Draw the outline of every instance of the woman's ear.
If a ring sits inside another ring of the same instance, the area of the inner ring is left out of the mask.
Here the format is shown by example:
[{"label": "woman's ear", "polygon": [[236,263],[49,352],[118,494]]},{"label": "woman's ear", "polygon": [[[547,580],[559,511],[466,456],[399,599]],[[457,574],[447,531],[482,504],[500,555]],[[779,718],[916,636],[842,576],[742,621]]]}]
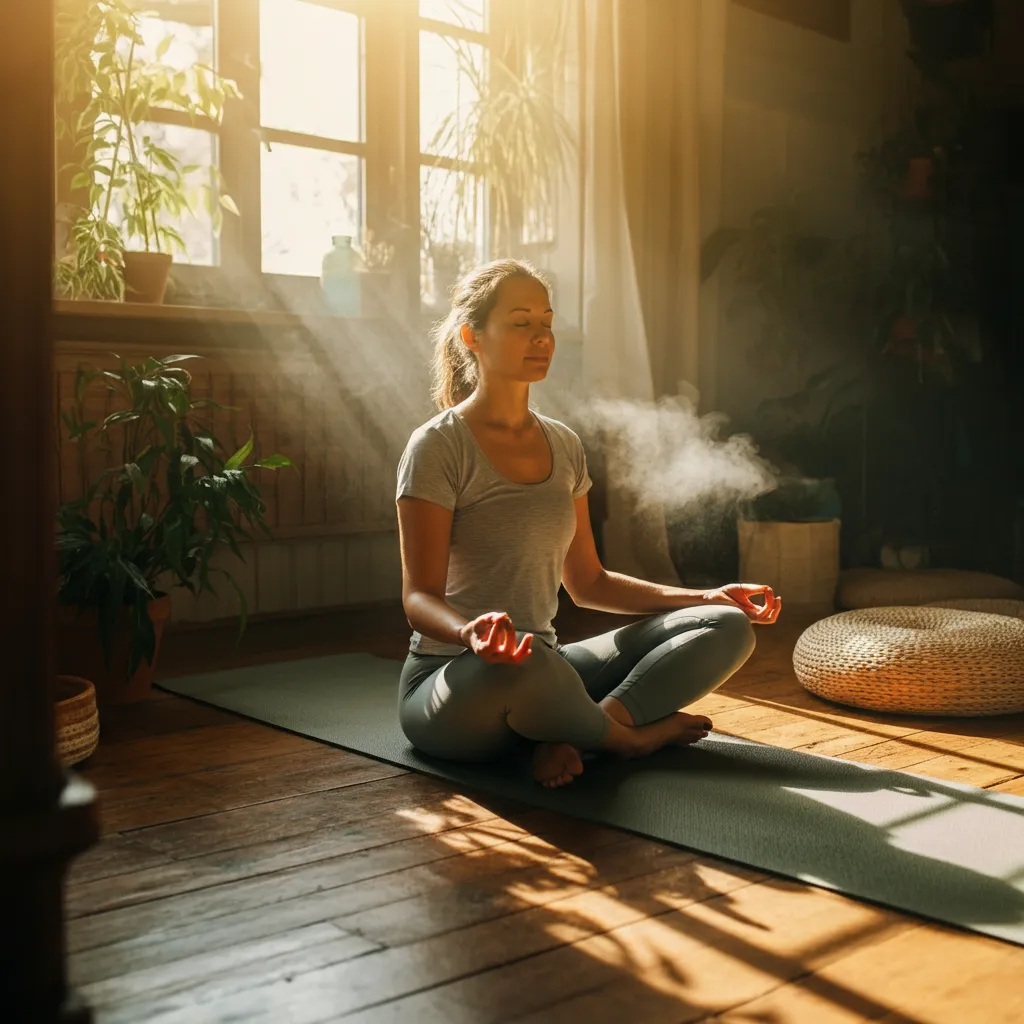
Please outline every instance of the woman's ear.
[{"label": "woman's ear", "polygon": [[463,343],[469,350],[476,352],[478,345],[474,332],[469,324],[463,323],[460,328],[460,336]]}]

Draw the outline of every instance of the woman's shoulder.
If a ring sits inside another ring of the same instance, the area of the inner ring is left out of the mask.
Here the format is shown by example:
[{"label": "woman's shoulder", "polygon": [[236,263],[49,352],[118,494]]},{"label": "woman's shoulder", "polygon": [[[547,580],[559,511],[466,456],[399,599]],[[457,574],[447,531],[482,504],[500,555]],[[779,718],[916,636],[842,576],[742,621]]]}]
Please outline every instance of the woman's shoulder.
[{"label": "woman's shoulder", "polygon": [[569,448],[582,448],[582,442],[578,434],[569,426],[561,421],[542,414],[534,409],[534,414],[543,425],[547,428],[548,432],[554,435],[564,442]]},{"label": "woman's shoulder", "polygon": [[410,446],[419,446],[450,445],[459,439],[460,433],[457,415],[452,409],[447,409],[440,412],[427,421],[421,424],[412,431],[409,442]]}]

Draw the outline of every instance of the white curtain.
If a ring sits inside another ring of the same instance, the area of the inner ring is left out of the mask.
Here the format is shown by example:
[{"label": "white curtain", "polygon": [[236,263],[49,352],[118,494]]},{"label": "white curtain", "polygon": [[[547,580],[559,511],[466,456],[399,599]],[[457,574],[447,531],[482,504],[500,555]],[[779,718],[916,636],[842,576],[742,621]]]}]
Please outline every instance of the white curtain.
[{"label": "white curtain", "polygon": [[[713,325],[712,303],[702,302],[700,279],[700,243],[717,220],[721,178],[721,124],[728,0],[585,0],[585,81],[583,343],[584,374],[588,395],[649,403],[680,388],[696,398],[701,379],[702,333]],[[610,569],[662,582],[679,582],[669,554],[664,511],[655,504],[638,507],[631,494],[616,482],[626,475],[615,464],[629,455],[612,447],[605,453],[606,518],[603,531],[605,565]]]}]

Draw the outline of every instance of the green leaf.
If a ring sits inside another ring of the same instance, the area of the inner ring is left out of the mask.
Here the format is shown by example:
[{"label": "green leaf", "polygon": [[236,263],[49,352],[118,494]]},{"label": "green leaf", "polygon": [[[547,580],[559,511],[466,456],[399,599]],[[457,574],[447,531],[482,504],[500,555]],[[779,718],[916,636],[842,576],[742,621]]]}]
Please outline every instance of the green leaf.
[{"label": "green leaf", "polygon": [[256,461],[254,464],[255,468],[275,469],[293,467],[292,461],[284,455],[279,454],[275,454]]},{"label": "green leaf", "polygon": [[231,213],[237,216],[240,216],[240,212],[234,200],[228,195],[221,195],[218,200],[220,205]]},{"label": "green leaf", "polygon": [[127,476],[131,483],[139,492],[143,492],[145,488],[145,482],[139,466],[135,462],[125,463],[124,469]]},{"label": "green leaf", "polygon": [[253,450],[254,442],[254,436],[251,432],[249,437],[245,444],[236,451],[225,463],[225,470],[235,470],[242,466]]}]

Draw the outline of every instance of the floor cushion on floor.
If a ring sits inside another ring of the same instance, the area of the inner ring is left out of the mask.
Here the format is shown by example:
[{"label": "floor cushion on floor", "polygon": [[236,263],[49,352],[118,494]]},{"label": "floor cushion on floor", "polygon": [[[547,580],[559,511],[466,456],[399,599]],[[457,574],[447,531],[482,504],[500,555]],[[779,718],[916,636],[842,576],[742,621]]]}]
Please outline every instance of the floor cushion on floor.
[{"label": "floor cushion on floor", "polygon": [[810,692],[838,703],[880,711],[922,715],[967,716],[997,715],[1024,711],[1024,621],[1002,615],[945,608],[900,606],[847,611],[816,621],[800,636],[792,657],[797,678]]},{"label": "floor cushion on floor", "polygon": [[932,602],[959,599],[1024,599],[1024,588],[1011,580],[987,573],[952,569],[894,570],[871,568],[857,568],[844,571],[840,577],[838,592],[838,607],[849,609],[895,606],[923,605]]}]

